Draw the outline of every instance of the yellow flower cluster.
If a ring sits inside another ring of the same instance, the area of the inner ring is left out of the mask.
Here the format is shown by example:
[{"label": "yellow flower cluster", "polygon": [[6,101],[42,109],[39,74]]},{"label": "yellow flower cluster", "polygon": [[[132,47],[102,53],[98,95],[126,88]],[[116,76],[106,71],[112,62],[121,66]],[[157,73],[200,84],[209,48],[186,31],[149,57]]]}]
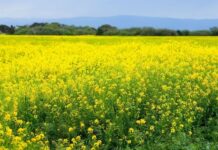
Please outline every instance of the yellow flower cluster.
[{"label": "yellow flower cluster", "polygon": [[207,112],[208,108],[212,111],[218,109],[218,61],[217,38],[203,37],[164,37],[102,37],[86,36],[82,37],[34,36],[0,36],[0,149],[48,149],[52,147],[58,149],[90,149],[94,150],[101,149],[116,149],[116,147],[129,146],[134,149],[134,146],[144,145],[144,141],[148,141],[157,137],[173,136],[179,132],[183,132],[188,136],[194,136],[193,128],[197,127]]}]

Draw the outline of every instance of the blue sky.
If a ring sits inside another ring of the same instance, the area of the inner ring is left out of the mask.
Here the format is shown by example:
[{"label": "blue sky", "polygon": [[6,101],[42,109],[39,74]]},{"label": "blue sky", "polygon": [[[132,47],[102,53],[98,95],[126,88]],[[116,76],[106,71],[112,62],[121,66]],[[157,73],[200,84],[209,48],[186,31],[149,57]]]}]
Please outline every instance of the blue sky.
[{"label": "blue sky", "polygon": [[194,18],[198,19],[203,18],[218,18],[218,0],[0,0],[0,18],[65,18],[85,16],[98,17],[106,16],[129,15],[133,15],[157,17],[183,18]]}]

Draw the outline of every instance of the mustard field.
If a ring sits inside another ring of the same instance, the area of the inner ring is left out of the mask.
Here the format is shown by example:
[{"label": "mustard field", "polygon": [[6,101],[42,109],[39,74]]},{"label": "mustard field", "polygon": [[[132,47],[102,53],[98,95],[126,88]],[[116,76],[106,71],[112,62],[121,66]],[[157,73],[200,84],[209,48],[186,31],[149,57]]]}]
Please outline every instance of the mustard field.
[{"label": "mustard field", "polygon": [[214,37],[113,37],[77,36],[73,37],[55,36],[0,36],[0,150],[7,150],[61,149],[98,150],[163,149],[181,149],[188,150],[209,149],[218,149],[218,38]]}]

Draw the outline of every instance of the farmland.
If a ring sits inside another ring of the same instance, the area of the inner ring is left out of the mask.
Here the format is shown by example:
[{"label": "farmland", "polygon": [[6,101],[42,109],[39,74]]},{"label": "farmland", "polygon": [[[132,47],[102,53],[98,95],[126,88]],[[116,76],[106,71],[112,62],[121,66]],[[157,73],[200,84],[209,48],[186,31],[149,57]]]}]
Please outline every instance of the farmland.
[{"label": "farmland", "polygon": [[96,150],[102,149],[181,149],[218,149],[218,38],[213,37],[112,37],[78,36],[73,37],[61,36],[9,36],[1,35],[0,40],[0,149],[88,149]]}]

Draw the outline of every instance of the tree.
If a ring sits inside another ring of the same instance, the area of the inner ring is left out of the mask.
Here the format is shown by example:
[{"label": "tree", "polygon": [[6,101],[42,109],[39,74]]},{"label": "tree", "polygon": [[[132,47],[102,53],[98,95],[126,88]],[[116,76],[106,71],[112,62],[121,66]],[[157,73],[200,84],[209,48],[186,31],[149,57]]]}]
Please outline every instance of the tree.
[{"label": "tree", "polygon": [[214,27],[210,29],[212,35],[217,36],[218,34],[218,27]]},{"label": "tree", "polygon": [[195,36],[207,36],[211,35],[211,32],[208,30],[199,30],[195,31],[190,31],[190,35]]},{"label": "tree", "polygon": [[187,36],[191,33],[190,32],[189,30],[177,30],[176,33],[177,31],[177,35],[182,36]]},{"label": "tree", "polygon": [[31,25],[29,26],[31,27],[44,26],[48,23],[36,23],[38,22],[34,23]]},{"label": "tree", "polygon": [[88,26],[80,26],[66,25],[58,23],[38,23],[36,22],[31,25],[21,26],[16,27],[16,29],[12,26],[0,25],[0,33],[6,34],[10,34],[29,35],[112,35],[133,36],[190,36],[207,36],[212,35],[217,36],[218,34],[218,27],[214,27],[209,30],[198,30],[194,31],[184,30],[159,29],[150,27],[146,27],[142,28],[136,27],[131,28],[119,29],[116,27],[112,26],[108,24],[103,25],[96,29]]},{"label": "tree", "polygon": [[118,29],[116,27],[106,24],[101,26],[97,29],[97,30],[96,34],[99,35],[116,35],[118,33]]},{"label": "tree", "polygon": [[147,36],[151,36],[155,35],[156,31],[154,28],[150,27],[146,27],[142,28],[142,30],[140,34],[140,35]]},{"label": "tree", "polygon": [[168,29],[156,29],[156,35],[159,36],[173,36],[177,35],[176,31]]},{"label": "tree", "polygon": [[15,31],[15,27],[14,26],[0,25],[0,32],[7,34],[13,34]]},{"label": "tree", "polygon": [[142,32],[141,28],[130,28],[128,29],[124,29],[120,30],[119,34],[121,35],[125,35],[132,36],[140,35]]}]

